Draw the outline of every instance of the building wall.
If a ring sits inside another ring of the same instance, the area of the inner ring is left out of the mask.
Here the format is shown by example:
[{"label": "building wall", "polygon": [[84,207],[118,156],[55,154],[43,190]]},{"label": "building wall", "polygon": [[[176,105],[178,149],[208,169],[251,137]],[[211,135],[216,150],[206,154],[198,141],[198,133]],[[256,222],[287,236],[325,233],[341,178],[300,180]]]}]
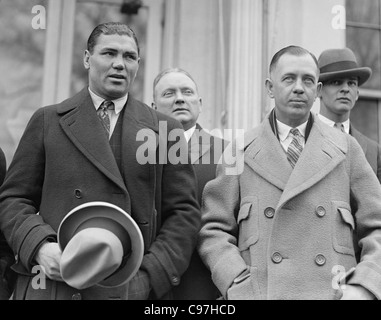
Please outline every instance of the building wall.
[{"label": "building wall", "polygon": [[[264,87],[264,82],[267,76],[267,67],[273,54],[281,48],[292,44],[303,46],[318,56],[324,49],[332,47],[341,47],[345,45],[345,30],[335,29],[332,24],[337,17],[333,10],[334,6],[345,6],[345,0],[323,0],[319,1],[301,0],[191,0],[166,0],[166,5],[172,9],[166,11],[165,21],[172,21],[163,27],[167,46],[162,49],[163,59],[162,67],[177,66],[187,69],[195,78],[199,85],[204,103],[204,110],[200,117],[200,122],[208,129],[221,128],[242,129],[246,130],[260,123],[264,116],[273,106],[273,101],[268,100]],[[312,110],[319,111],[318,98]]]}]

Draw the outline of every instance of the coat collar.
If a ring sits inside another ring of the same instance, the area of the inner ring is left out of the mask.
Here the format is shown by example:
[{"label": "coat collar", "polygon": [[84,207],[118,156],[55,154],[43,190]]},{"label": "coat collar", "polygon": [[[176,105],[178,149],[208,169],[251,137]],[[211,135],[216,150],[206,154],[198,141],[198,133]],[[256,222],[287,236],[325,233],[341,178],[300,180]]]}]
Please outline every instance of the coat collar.
[{"label": "coat collar", "polygon": [[[97,115],[87,88],[84,88],[81,92],[57,106],[57,111],[60,116],[60,124],[63,130],[72,142],[84,156],[109,178],[119,186],[126,193],[128,193],[124,180],[117,165],[115,158],[111,149],[109,141],[103,130]],[[131,169],[131,164],[136,164],[136,150],[137,146],[136,135],[140,129],[150,129],[157,133],[159,132],[158,122],[152,120],[152,114],[145,108],[141,106],[143,104],[129,96],[125,108],[123,115],[124,124],[122,134],[122,150],[124,174],[127,176],[130,170],[141,170],[141,166]]]},{"label": "coat collar", "polygon": [[280,207],[291,199],[309,188],[321,180],[327,175],[340,163],[345,160],[345,155],[347,152],[347,142],[346,137],[335,129],[325,125],[318,119],[314,116],[309,138],[302,153],[293,171],[288,161],[286,154],[280,144],[272,130],[270,124],[268,116],[258,128],[245,136],[245,163],[265,179],[283,191],[278,207]]}]

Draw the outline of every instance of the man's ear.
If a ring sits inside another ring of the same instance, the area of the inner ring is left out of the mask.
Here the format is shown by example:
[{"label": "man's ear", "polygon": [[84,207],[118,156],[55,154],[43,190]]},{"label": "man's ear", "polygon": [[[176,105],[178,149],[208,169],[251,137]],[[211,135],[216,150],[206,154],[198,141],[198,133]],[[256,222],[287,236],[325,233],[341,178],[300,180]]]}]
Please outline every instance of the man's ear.
[{"label": "man's ear", "polygon": [[359,98],[359,89],[357,89],[356,97],[355,102],[356,100],[356,103]]},{"label": "man's ear", "polygon": [[83,61],[85,69],[89,69],[90,67],[90,65],[89,60],[91,55],[89,51],[87,50],[86,49],[84,53],[84,57]]},{"label": "man's ear", "polygon": [[322,92],[323,84],[320,82],[318,82],[317,87],[317,92],[316,94],[318,98],[321,98],[322,94]]},{"label": "man's ear", "polygon": [[199,101],[199,113],[203,112],[202,111],[202,99],[200,96]]},{"label": "man's ear", "polygon": [[266,85],[267,92],[270,98],[274,98],[273,89],[273,83],[271,79],[269,78],[267,78],[265,82],[265,87]]}]

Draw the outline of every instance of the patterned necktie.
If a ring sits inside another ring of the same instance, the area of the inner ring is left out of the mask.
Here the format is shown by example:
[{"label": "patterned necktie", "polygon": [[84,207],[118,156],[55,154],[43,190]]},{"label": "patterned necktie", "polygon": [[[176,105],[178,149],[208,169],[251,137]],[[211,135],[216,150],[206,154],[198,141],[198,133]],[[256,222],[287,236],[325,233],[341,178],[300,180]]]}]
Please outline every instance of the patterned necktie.
[{"label": "patterned necktie", "polygon": [[296,161],[297,163],[299,157],[303,150],[302,142],[301,141],[302,137],[298,129],[294,128],[290,130],[290,133],[293,137],[293,139],[289,146],[287,150],[287,158],[293,168],[295,167]]},{"label": "patterned necktie", "polygon": [[110,120],[107,109],[108,110],[113,110],[114,108],[114,104],[112,101],[106,100],[100,105],[100,106],[97,111],[98,116],[100,119],[103,126],[106,131],[108,136],[109,136],[110,130]]},{"label": "patterned necktie", "polygon": [[337,122],[339,123],[335,123],[334,126],[336,128],[339,130],[340,130],[345,133],[344,127],[343,123]]}]

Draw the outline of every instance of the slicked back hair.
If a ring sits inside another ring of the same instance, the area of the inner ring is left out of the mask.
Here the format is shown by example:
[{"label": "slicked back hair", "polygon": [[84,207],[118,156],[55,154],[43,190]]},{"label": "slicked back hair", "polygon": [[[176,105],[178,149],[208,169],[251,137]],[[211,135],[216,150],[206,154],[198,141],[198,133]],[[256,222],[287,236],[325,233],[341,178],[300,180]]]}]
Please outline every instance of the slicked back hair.
[{"label": "slicked back hair", "polygon": [[126,35],[134,39],[138,51],[138,55],[140,55],[140,50],[137,38],[133,30],[127,25],[123,23],[117,22],[108,22],[99,25],[93,30],[88,39],[87,46],[87,50],[92,54],[98,38],[101,35],[112,35],[116,34],[121,35]]},{"label": "slicked back hair", "polygon": [[318,61],[315,55],[313,54],[309,51],[299,46],[297,46],[291,45],[280,50],[274,55],[271,61],[269,70],[270,74],[271,76],[271,74],[276,67],[277,64],[279,60],[283,55],[288,54],[296,56],[310,55],[313,59],[316,65],[318,73],[319,73]]}]

